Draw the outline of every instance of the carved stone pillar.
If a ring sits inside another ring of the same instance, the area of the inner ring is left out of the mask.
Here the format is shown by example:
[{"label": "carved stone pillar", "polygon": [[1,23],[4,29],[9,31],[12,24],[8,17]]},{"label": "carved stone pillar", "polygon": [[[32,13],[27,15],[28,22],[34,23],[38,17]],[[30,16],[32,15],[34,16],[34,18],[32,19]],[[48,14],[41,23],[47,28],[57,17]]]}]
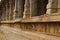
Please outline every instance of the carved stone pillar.
[{"label": "carved stone pillar", "polygon": [[23,17],[23,18],[27,18],[30,17],[30,0],[25,0],[24,10]]},{"label": "carved stone pillar", "polygon": [[18,0],[15,0],[15,11],[14,9],[15,13],[14,17],[15,16],[14,20],[15,19],[18,18],[18,14],[17,16],[18,12]]},{"label": "carved stone pillar", "polygon": [[30,17],[35,16],[36,16],[37,12],[37,0],[30,0]]},{"label": "carved stone pillar", "polygon": [[49,14],[53,13],[57,13],[58,9],[58,0],[48,0],[47,11],[46,13]]}]

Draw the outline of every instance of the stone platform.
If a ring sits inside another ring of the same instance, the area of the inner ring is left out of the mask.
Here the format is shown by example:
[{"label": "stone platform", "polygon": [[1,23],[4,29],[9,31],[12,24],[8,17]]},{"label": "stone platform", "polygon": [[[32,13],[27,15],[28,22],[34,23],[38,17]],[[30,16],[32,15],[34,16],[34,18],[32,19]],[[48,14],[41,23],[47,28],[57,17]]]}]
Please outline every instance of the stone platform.
[{"label": "stone platform", "polygon": [[3,32],[2,34],[4,35],[0,35],[0,37],[2,36],[4,38],[0,38],[0,39],[1,40],[60,40],[60,37],[48,35],[44,34],[38,33],[27,31],[22,30],[20,29],[9,27],[6,25],[1,25],[0,28],[0,33]]}]

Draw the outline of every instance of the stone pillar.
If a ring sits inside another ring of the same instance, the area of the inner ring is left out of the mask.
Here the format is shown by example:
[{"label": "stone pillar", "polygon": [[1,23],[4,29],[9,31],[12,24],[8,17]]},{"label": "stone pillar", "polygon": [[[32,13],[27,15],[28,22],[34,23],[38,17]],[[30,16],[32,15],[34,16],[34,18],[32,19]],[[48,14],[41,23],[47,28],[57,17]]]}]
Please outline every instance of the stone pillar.
[{"label": "stone pillar", "polygon": [[10,9],[9,16],[9,20],[13,20],[13,14],[14,16],[13,9],[13,0],[10,0],[9,3],[10,7],[9,11]]},{"label": "stone pillar", "polygon": [[7,0],[5,6],[6,6],[6,10],[5,17],[6,15],[5,19],[8,20],[9,20],[9,4]]},{"label": "stone pillar", "polygon": [[37,12],[37,0],[30,0],[30,17],[35,16],[36,16]]},{"label": "stone pillar", "polygon": [[24,0],[15,0],[15,19],[18,18],[22,18],[23,17],[24,5]]},{"label": "stone pillar", "polygon": [[15,18],[15,0],[13,0],[13,21]]},{"label": "stone pillar", "polygon": [[14,9],[15,13],[14,17],[15,16],[14,20],[15,19],[18,18],[18,14],[17,16],[18,12],[18,0],[15,0],[15,11]]},{"label": "stone pillar", "polygon": [[6,3],[6,17],[5,17],[7,21],[8,19],[7,18],[8,10],[7,12],[8,8]]},{"label": "stone pillar", "polygon": [[6,14],[6,10],[4,5],[3,7],[3,19],[5,22],[6,18],[5,20]]},{"label": "stone pillar", "polygon": [[7,7],[7,20],[11,20],[9,19],[10,15],[9,17],[10,10],[9,6],[10,8],[9,2],[8,0]]},{"label": "stone pillar", "polygon": [[11,4],[11,0],[9,0],[9,7],[10,5],[9,10],[9,21],[11,18],[11,7],[12,9]]},{"label": "stone pillar", "polygon": [[30,0],[25,0],[24,10],[23,17],[24,18],[29,18],[30,16]]},{"label": "stone pillar", "polygon": [[48,0],[47,11],[46,13],[49,14],[53,13],[57,13],[58,7],[58,0]]},{"label": "stone pillar", "polygon": [[4,5],[2,8],[2,21],[4,21]]}]

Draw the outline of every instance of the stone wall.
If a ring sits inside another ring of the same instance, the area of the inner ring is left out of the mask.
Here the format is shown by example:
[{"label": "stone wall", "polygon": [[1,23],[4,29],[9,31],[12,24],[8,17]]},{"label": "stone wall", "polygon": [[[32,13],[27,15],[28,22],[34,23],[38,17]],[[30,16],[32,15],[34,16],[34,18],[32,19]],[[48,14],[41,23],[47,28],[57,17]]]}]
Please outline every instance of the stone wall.
[{"label": "stone wall", "polygon": [[1,26],[6,25],[4,26],[11,27],[21,29],[26,31],[30,31],[38,33],[42,33],[51,35],[60,36],[60,23],[54,22],[56,23],[52,22],[48,23],[47,22],[45,23],[10,23],[6,24],[8,23],[4,24],[6,23],[3,24],[2,22]]}]

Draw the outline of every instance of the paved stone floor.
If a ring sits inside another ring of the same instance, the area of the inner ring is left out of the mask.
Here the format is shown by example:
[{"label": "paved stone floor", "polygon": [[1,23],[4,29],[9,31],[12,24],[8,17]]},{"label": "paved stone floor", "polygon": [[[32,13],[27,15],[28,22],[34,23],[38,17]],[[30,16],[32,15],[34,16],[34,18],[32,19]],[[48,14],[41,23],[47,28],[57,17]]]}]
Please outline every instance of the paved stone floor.
[{"label": "paved stone floor", "polygon": [[60,40],[60,37],[52,36],[43,34],[39,34],[32,32],[24,31],[20,29],[9,27],[5,26],[1,26],[0,29],[0,40]]}]

